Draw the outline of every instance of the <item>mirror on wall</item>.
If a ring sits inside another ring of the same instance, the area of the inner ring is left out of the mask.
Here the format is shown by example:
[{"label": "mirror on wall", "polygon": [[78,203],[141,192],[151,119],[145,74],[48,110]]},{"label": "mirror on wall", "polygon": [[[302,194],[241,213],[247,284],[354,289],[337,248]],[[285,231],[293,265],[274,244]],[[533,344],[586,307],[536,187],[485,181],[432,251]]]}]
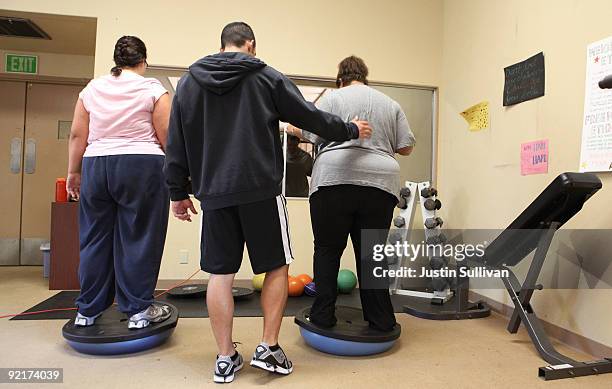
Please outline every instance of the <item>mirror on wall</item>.
[{"label": "mirror on wall", "polygon": [[[370,86],[397,101],[404,110],[416,139],[417,144],[412,154],[407,157],[396,156],[400,166],[400,172],[401,182],[408,180],[413,182],[434,181],[434,118],[435,113],[434,104],[434,89],[404,85],[390,84],[371,82]],[[283,184],[283,192],[287,198],[307,199],[308,195],[313,164],[316,160],[316,151],[312,144],[289,134],[284,130],[289,123],[281,123],[279,125],[279,135],[282,141],[285,157],[285,178]],[[316,104],[319,99],[336,88],[333,80],[310,79],[302,77],[290,77],[295,82],[305,99]],[[185,73],[186,69],[152,67],[147,70],[146,76],[157,78],[166,88],[173,98],[180,77]]]}]

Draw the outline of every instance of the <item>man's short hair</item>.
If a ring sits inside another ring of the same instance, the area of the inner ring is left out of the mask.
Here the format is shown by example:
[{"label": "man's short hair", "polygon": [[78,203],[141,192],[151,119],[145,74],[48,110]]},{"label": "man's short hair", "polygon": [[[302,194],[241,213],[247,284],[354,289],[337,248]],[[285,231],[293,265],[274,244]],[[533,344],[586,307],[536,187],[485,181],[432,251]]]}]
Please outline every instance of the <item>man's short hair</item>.
[{"label": "man's short hair", "polygon": [[247,24],[243,22],[233,22],[226,25],[223,29],[221,35],[221,48],[223,49],[228,46],[242,47],[247,41],[251,40],[255,42],[255,38],[254,33],[251,27]]},{"label": "man's short hair", "polygon": [[367,77],[369,72],[367,67],[365,63],[361,58],[354,56],[349,56],[344,59],[339,63],[338,68],[338,72],[336,80],[336,84],[339,88],[342,81],[342,85],[347,86],[353,81],[361,82],[367,85],[368,83]]}]

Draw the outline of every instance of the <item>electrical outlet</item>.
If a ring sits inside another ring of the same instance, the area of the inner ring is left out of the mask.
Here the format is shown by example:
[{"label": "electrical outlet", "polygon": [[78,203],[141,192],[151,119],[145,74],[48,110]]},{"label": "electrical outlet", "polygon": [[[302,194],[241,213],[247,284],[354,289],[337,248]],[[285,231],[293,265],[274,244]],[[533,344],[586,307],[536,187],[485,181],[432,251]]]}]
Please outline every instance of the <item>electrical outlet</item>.
[{"label": "electrical outlet", "polygon": [[179,249],[179,254],[178,256],[180,265],[181,264],[188,264],[189,256],[189,251],[184,249],[180,250]]}]

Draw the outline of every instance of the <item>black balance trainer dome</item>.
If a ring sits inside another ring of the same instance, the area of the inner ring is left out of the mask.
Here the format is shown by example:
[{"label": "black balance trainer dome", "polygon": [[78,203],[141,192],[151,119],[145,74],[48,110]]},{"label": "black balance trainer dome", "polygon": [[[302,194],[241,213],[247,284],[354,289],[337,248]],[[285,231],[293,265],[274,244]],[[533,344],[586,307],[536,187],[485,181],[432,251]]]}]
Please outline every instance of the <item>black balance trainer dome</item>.
[{"label": "black balance trainer dome", "polygon": [[[189,284],[177,287],[172,289],[167,292],[169,297],[174,298],[198,298],[206,295],[207,288],[207,284]],[[232,294],[235,300],[240,300],[245,299],[251,296],[254,292],[252,289],[240,287],[232,287]]]},{"label": "black balance trainer dome", "polygon": [[295,322],[300,328],[301,335],[310,346],[318,350],[331,354],[353,356],[377,354],[385,351],[392,347],[401,334],[401,326],[397,323],[391,332],[383,332],[370,328],[368,323],[363,320],[363,312],[357,308],[342,306],[336,306],[337,323],[334,327],[328,328],[316,326],[308,320],[310,308],[306,308],[298,312],[295,317]]},{"label": "black balance trainer dome", "polygon": [[128,329],[128,318],[114,307],[109,308],[97,319],[94,325],[86,327],[75,326],[73,318],[65,324],[62,329],[63,336],[72,348],[81,353],[99,355],[113,355],[140,352],[160,345],[168,339],[177,325],[179,316],[178,309],[172,305],[165,302],[172,310],[171,317],[160,323],[151,323],[148,327],[141,329]]}]

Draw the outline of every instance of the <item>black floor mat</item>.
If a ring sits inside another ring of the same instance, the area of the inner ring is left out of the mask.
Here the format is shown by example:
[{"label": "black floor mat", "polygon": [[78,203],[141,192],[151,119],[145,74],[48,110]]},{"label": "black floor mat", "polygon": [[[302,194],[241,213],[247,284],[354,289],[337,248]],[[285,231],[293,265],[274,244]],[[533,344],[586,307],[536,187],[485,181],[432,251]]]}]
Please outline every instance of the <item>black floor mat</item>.
[{"label": "black floor mat", "polygon": [[[175,298],[164,295],[158,301],[168,301],[179,309],[180,317],[187,318],[205,318],[209,316],[203,297],[195,298]],[[62,291],[29,309],[25,313],[30,312],[73,307],[75,300],[78,296],[79,291]],[[256,292],[251,295],[235,302],[235,317],[263,317],[260,305],[260,294]],[[59,311],[13,317],[11,320],[38,320],[69,319],[75,317],[75,310],[69,311]],[[304,295],[300,297],[289,297],[285,311],[283,316],[294,316],[300,310],[311,305],[315,298]],[[338,295],[337,304],[361,308],[358,290],[354,290],[351,294]],[[402,307],[405,297],[394,294],[391,298],[396,312],[402,312]]]}]

